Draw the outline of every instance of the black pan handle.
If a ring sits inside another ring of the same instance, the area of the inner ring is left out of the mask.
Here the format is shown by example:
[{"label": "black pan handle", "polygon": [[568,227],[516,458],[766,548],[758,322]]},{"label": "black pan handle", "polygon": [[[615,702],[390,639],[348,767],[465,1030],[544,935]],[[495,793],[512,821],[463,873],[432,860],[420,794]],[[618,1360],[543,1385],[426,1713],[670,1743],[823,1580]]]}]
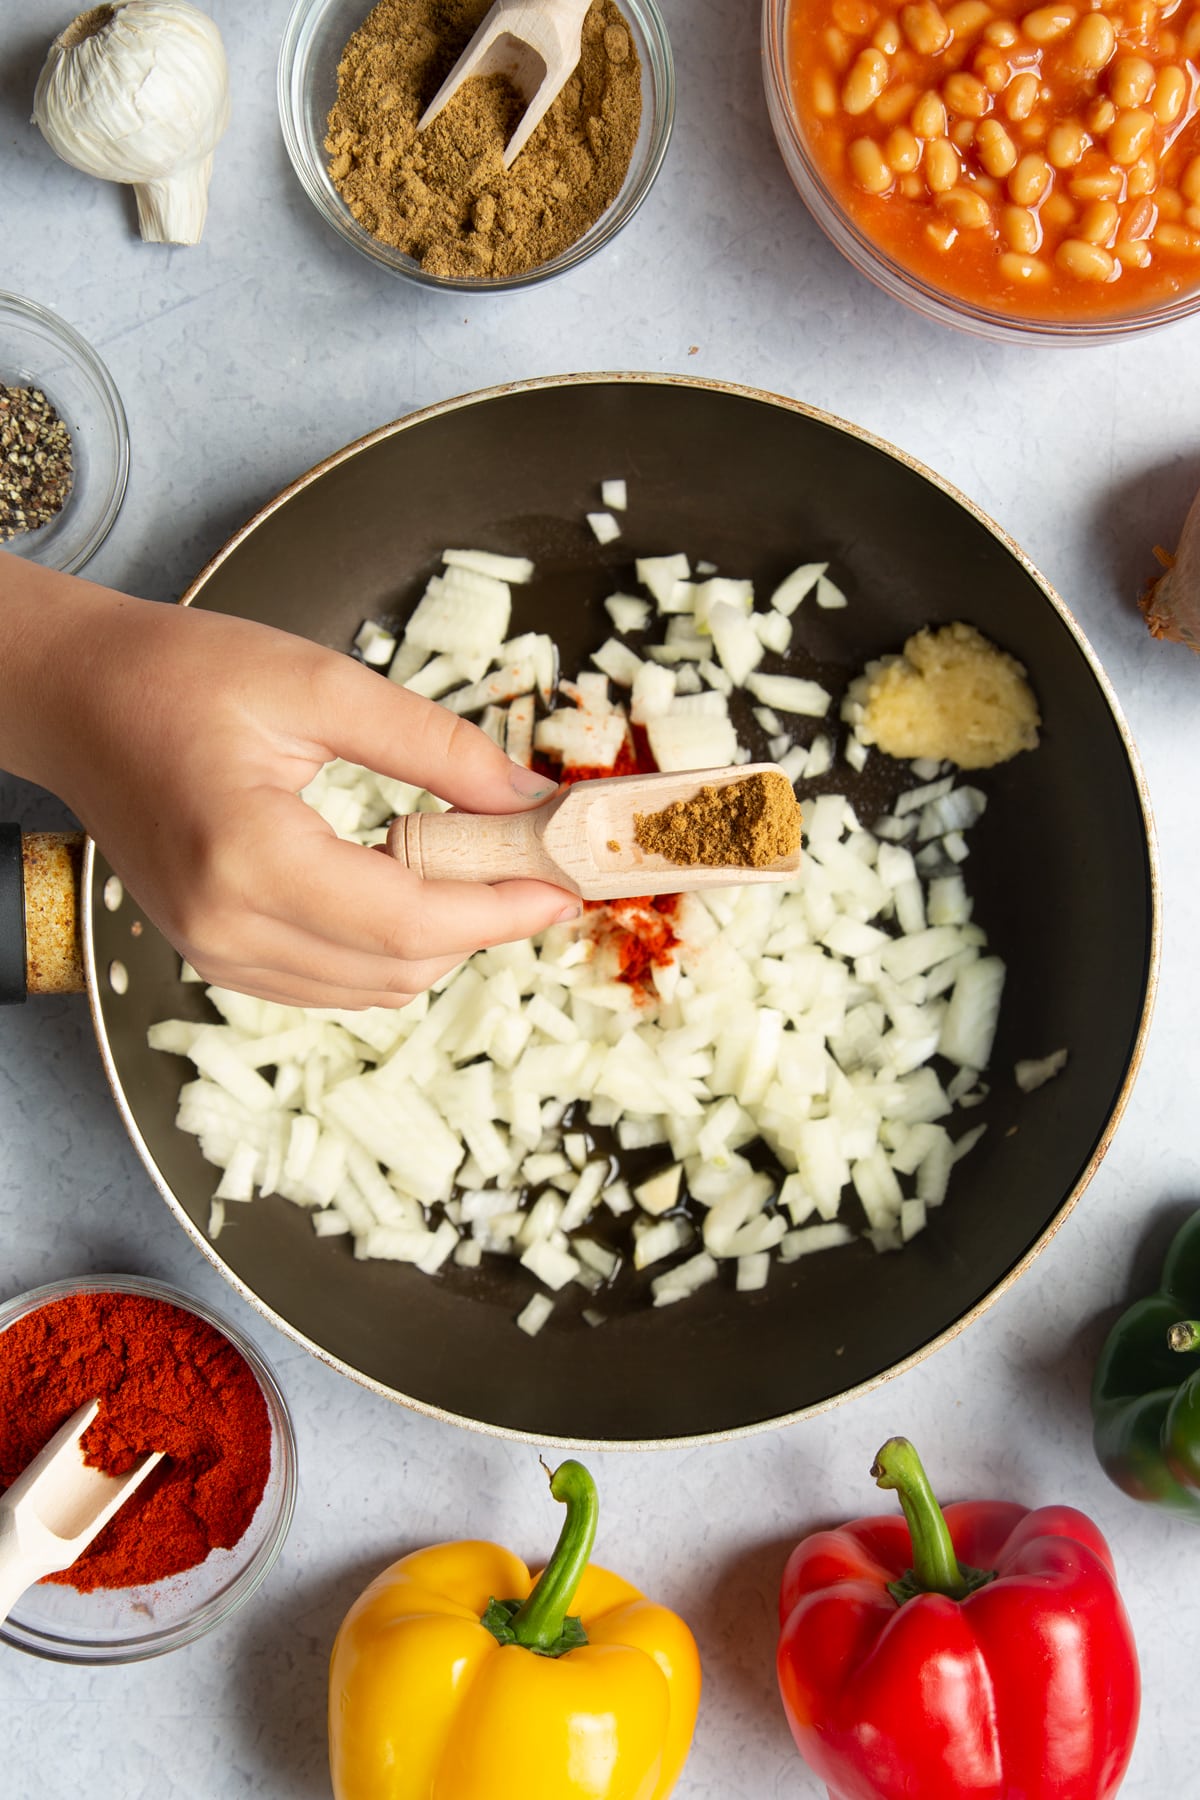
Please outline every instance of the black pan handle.
[{"label": "black pan handle", "polygon": [[22,1002],[27,998],[25,897],[21,830],[17,825],[0,824],[0,1004]]},{"label": "black pan handle", "polygon": [[0,825],[0,1004],[23,1002],[29,994],[82,992],[85,986],[80,933],[82,874],[84,838],[81,833],[23,833],[18,825]]}]

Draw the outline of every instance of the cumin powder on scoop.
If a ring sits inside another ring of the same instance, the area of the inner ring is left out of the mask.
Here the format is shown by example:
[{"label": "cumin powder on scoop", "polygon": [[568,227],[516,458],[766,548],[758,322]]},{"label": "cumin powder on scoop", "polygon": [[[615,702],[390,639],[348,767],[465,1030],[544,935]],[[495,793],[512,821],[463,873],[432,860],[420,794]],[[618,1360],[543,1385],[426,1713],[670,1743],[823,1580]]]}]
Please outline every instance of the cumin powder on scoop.
[{"label": "cumin powder on scoop", "polygon": [[380,0],[346,44],[338,69],[338,95],[328,117],[326,143],[331,179],[359,224],[379,241],[412,256],[427,272],[441,277],[492,278],[523,274],[561,254],[582,236],[618,196],[632,157],[641,121],[641,65],[630,30],[613,0],[595,0],[584,20],[581,62],[509,171],[503,167],[503,149],[524,110],[524,100],[505,76],[471,78],[423,133],[416,128],[420,117],[488,9],[488,0]]},{"label": "cumin powder on scoop", "polygon": [[691,800],[674,802],[655,814],[634,814],[634,840],[643,849],[681,865],[752,867],[761,869],[794,852],[800,845],[801,814],[790,782],[782,772],[760,772],[725,786],[703,786]]}]

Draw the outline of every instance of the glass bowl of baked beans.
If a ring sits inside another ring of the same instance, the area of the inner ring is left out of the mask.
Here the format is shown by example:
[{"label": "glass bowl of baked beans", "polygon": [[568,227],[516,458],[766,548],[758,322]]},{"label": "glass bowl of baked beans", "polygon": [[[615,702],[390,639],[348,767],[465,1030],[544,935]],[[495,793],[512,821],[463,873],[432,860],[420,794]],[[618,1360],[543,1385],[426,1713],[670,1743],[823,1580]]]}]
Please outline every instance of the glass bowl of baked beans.
[{"label": "glass bowl of baked beans", "polygon": [[991,337],[1031,336],[1049,343],[1102,343],[1200,312],[1200,0],[1056,0],[1032,7],[1017,0],[763,0],[764,77],[772,125],[792,180],[822,229],[859,270],[927,316]]}]

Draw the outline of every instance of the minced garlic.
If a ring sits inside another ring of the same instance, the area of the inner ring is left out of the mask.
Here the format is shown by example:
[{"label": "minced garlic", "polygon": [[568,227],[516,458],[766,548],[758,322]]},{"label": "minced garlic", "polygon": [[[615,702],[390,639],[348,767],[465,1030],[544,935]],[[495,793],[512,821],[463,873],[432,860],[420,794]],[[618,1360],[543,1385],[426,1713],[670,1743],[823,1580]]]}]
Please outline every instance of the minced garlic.
[{"label": "minced garlic", "polygon": [[872,663],[850,692],[862,709],[856,720],[857,736],[896,758],[948,760],[965,769],[987,768],[1038,746],[1039,708],[1022,665],[970,625],[958,622],[937,629],[925,628],[907,640],[902,654]]}]

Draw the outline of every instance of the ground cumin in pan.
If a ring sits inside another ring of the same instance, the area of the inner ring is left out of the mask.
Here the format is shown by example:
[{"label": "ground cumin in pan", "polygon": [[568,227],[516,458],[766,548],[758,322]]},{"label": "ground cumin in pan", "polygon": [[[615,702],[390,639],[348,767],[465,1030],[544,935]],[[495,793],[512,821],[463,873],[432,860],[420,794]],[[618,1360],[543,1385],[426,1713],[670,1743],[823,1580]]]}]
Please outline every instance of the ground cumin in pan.
[{"label": "ground cumin in pan", "polygon": [[764,868],[796,851],[800,844],[801,814],[790,782],[782,772],[762,772],[722,787],[703,786],[691,800],[675,802],[655,814],[634,814],[635,840],[643,850],[660,855],[675,864]]},{"label": "ground cumin in pan", "polygon": [[595,0],[584,21],[581,63],[510,170],[503,168],[502,153],[525,103],[504,76],[470,80],[423,133],[416,123],[485,13],[490,0],[380,0],[346,45],[338,69],[338,95],[329,115],[326,142],[331,178],[357,221],[378,240],[411,255],[427,272],[444,277],[501,277],[525,273],[558,255],[583,236],[619,194],[636,143],[641,117],[641,67],[631,33],[613,0]]}]

